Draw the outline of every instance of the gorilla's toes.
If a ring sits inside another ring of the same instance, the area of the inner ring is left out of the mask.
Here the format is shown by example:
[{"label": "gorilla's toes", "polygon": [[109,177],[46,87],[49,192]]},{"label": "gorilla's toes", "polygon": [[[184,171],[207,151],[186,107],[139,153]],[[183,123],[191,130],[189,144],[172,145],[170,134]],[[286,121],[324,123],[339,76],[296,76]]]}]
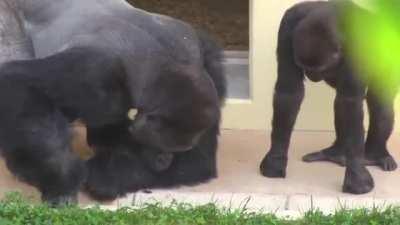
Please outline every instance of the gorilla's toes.
[{"label": "gorilla's toes", "polygon": [[261,163],[260,168],[261,174],[264,176],[272,178],[285,178],[286,176],[286,171],[287,159],[285,159],[281,157],[275,157],[267,155],[263,160]]},{"label": "gorilla's toes", "polygon": [[339,148],[334,147],[330,147],[320,151],[311,153],[304,156],[303,156],[302,160],[305,162],[310,162],[325,161],[334,163],[341,166],[345,166],[346,164],[346,158],[343,152],[338,149]]},{"label": "gorilla's toes", "polygon": [[362,165],[357,165],[359,166],[354,166],[346,168],[345,178],[343,188],[343,192],[347,193],[356,194],[364,194],[370,192],[374,187],[374,183],[373,179],[371,175],[366,168]]},{"label": "gorilla's toes", "polygon": [[54,196],[43,194],[42,197],[42,201],[47,203],[49,206],[54,207],[60,207],[70,205],[74,205],[78,203],[78,201],[77,194],[64,195],[60,195]]}]

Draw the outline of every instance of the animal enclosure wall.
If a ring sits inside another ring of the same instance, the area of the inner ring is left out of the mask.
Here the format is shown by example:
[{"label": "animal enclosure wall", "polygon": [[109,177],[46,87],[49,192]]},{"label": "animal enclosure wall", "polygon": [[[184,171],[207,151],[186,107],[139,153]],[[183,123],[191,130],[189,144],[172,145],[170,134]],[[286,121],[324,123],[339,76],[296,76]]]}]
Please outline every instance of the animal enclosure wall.
[{"label": "animal enclosure wall", "polygon": [[[223,128],[242,129],[265,129],[270,130],[272,115],[272,101],[273,89],[276,78],[276,58],[275,53],[279,24],[285,10],[303,0],[249,0],[232,0],[228,2],[224,0],[129,0],[138,7],[174,16],[187,21],[197,26],[212,32],[224,45],[226,50],[249,50],[249,99],[233,100],[229,101],[224,113]],[[300,130],[323,131],[334,131],[333,118],[333,103],[335,95],[334,91],[322,83],[312,83],[306,80],[306,96],[300,111],[295,129]],[[396,118],[400,118],[400,102],[399,97],[396,106]],[[395,130],[400,132],[400,123],[396,123]],[[364,124],[368,125],[368,115],[366,115]],[[249,23],[247,29],[245,23]]]},{"label": "animal enclosure wall", "polygon": [[247,51],[249,46],[249,0],[230,0],[228,5],[226,0],[127,0],[134,6],[153,12],[164,14],[178,18],[190,23],[197,28],[205,30],[213,34],[224,47],[227,50],[243,50]]}]

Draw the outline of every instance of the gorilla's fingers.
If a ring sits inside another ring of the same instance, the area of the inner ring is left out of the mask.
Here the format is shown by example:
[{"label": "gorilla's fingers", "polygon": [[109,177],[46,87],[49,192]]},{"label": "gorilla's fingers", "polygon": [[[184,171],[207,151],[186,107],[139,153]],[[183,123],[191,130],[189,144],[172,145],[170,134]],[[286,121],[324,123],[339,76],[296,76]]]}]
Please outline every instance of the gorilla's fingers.
[{"label": "gorilla's fingers", "polygon": [[42,197],[42,201],[47,202],[48,205],[52,207],[61,207],[71,205],[75,205],[78,203],[78,199],[77,194],[70,194],[72,195],[67,195],[55,196],[57,197],[44,195]]},{"label": "gorilla's fingers", "polygon": [[161,172],[167,170],[171,165],[173,161],[174,157],[175,156],[171,153],[158,152],[153,150],[147,149],[143,149],[142,152],[142,157],[146,162],[147,166],[150,167],[151,170],[155,172]]},{"label": "gorilla's fingers", "polygon": [[367,154],[365,160],[365,165],[370,166],[376,166],[380,167],[383,171],[393,171],[397,169],[397,164],[393,157],[390,155],[388,155],[380,157],[369,157]]}]

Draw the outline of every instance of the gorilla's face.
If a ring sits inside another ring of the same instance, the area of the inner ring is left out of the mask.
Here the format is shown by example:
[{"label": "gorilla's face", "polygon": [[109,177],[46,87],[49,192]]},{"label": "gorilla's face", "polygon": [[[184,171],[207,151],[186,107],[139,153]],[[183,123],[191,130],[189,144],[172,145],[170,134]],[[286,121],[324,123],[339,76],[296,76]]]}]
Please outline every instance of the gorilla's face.
[{"label": "gorilla's face", "polygon": [[162,76],[155,81],[144,95],[144,99],[135,118],[130,127],[131,134],[135,140],[142,144],[156,148],[163,152],[180,152],[192,149],[198,142],[204,131],[216,124],[220,116],[220,107],[219,102],[215,88],[207,76],[198,76],[194,80],[192,76],[173,73]]}]

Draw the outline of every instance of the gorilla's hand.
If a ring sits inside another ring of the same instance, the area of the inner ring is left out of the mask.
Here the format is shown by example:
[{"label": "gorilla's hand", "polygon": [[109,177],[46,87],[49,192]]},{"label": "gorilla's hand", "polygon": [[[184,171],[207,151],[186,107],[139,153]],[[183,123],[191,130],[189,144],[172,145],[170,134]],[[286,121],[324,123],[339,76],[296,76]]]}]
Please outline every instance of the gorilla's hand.
[{"label": "gorilla's hand", "polygon": [[150,148],[144,148],[142,151],[142,157],[144,161],[145,159],[145,163],[152,171],[157,172],[161,172],[167,170],[171,165],[174,158],[174,157],[173,153],[169,153],[161,152],[157,150]]}]

